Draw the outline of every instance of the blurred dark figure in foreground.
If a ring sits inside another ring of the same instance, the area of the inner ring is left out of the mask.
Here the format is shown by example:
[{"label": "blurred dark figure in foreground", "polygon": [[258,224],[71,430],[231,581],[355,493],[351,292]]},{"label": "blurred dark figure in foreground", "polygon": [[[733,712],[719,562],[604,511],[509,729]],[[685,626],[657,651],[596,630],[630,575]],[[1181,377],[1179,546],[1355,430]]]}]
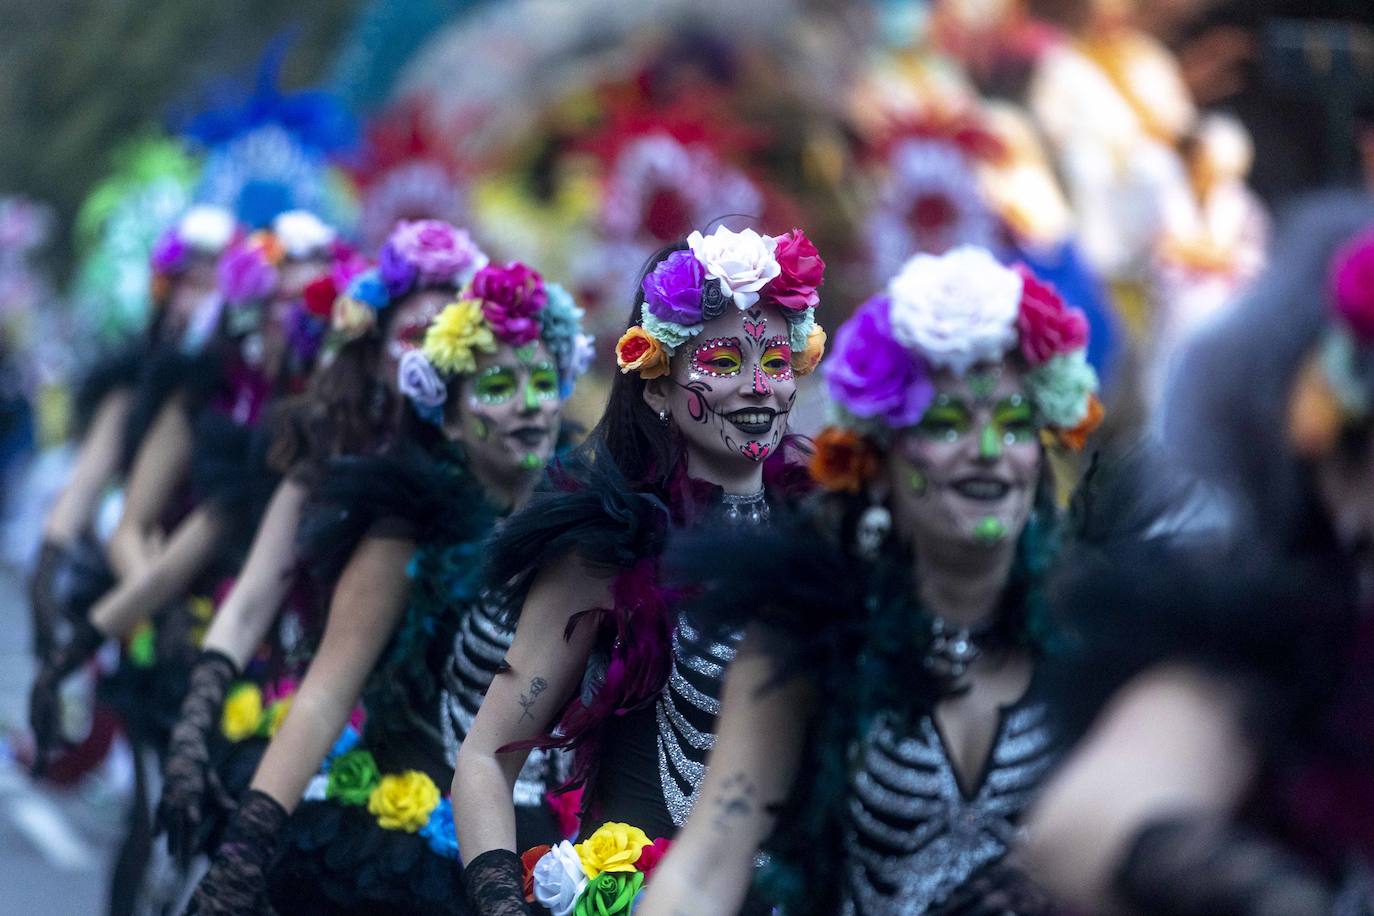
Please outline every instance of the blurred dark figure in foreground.
[{"label": "blurred dark figure in foreground", "polygon": [[1067,902],[1094,912],[1113,906],[1147,914],[1358,914],[1374,912],[1374,690],[1367,676],[1374,662],[1374,307],[1374,200],[1331,195],[1310,202],[1294,219],[1269,272],[1230,318],[1196,340],[1172,385],[1166,442],[1170,455],[1139,454],[1089,481],[1078,503],[1081,536],[1065,558],[1059,596],[1076,644],[1056,674],[1065,718],[1087,737],[1042,798],[1030,828],[1029,859],[1038,877]]}]

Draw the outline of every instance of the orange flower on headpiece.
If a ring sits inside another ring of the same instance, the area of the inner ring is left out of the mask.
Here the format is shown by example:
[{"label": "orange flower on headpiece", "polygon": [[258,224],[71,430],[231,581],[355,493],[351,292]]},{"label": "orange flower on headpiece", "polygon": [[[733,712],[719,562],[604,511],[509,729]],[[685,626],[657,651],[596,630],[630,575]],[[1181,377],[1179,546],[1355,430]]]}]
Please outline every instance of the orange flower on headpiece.
[{"label": "orange flower on headpiece", "polygon": [[1344,418],[1338,398],[1333,390],[1319,359],[1314,356],[1306,364],[1299,375],[1289,399],[1288,420],[1289,439],[1298,455],[1311,458],[1326,454],[1335,445],[1344,424]]},{"label": "orange flower on headpiece", "polygon": [[1105,410],[1103,405],[1096,394],[1089,394],[1087,412],[1083,419],[1073,428],[1060,431],[1058,435],[1058,441],[1063,447],[1075,452],[1081,451],[1086,445],[1087,439],[1101,424],[1105,416]]},{"label": "orange flower on headpiece", "polygon": [[807,375],[814,371],[825,353],[825,349],[828,338],[824,329],[820,324],[815,324],[808,337],[806,346],[804,350],[792,354],[791,363],[794,374],[799,377]]},{"label": "orange flower on headpiece", "polygon": [[657,378],[667,374],[669,366],[668,355],[659,342],[639,325],[633,325],[625,332],[616,344],[617,363],[622,373],[637,371],[642,378],[647,379]]},{"label": "orange flower on headpiece", "polygon": [[811,475],[821,487],[831,491],[859,492],[865,483],[878,472],[878,458],[872,447],[864,438],[854,431],[838,427],[827,427],[814,440],[815,450],[810,462]]}]

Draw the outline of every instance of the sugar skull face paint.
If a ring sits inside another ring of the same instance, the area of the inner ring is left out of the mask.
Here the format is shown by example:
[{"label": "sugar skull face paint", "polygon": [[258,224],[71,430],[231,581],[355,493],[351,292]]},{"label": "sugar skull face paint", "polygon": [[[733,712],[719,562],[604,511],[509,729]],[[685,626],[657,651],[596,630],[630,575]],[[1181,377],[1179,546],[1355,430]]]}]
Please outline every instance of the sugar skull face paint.
[{"label": "sugar skull face paint", "polygon": [[562,403],[559,396],[556,364],[541,342],[516,349],[502,343],[493,354],[477,353],[477,370],[456,383],[457,391],[451,388],[444,428],[447,435],[461,443],[479,478],[509,483],[541,469],[553,455],[560,427]]},{"label": "sugar skull face paint", "polygon": [[733,309],[705,323],[703,331],[680,348],[672,359],[667,407],[688,445],[689,453],[697,462],[763,461],[776,449],[787,429],[787,420],[796,396],[786,320],[777,306],[759,306],[743,312]]},{"label": "sugar skull face paint", "polygon": [[912,539],[935,539],[942,543],[996,545],[1016,540],[1029,517],[1043,459],[1034,409],[1025,391],[1020,369],[1011,364],[980,366],[963,378],[944,371],[935,377],[937,397],[918,424],[896,433],[889,459],[889,482],[893,495],[893,508],[900,526]]},{"label": "sugar skull face paint", "polygon": [[379,379],[390,388],[393,393],[397,393],[397,369],[401,358],[407,350],[417,349],[422,345],[427,328],[443,307],[454,299],[454,292],[437,289],[426,289],[412,293],[389,307],[396,311],[389,318],[383,338],[381,357],[378,362]]}]

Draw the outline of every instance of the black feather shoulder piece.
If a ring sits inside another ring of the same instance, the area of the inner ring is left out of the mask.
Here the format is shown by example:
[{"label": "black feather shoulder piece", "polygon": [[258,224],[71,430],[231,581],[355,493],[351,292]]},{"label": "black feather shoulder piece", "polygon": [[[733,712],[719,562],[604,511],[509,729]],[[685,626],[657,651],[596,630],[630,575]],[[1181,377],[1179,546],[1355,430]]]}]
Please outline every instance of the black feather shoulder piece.
[{"label": "black feather shoulder piece", "polygon": [[140,377],[148,361],[151,350],[145,339],[137,338],[126,342],[116,349],[98,358],[85,373],[77,385],[73,400],[72,437],[79,439],[85,435],[97,411],[108,394],[121,389],[136,391]]},{"label": "black feather shoulder piece", "polygon": [[535,572],[574,550],[588,562],[620,569],[632,568],[641,558],[660,554],[671,522],[668,505],[658,494],[634,490],[604,448],[586,447],[553,464],[526,507],[498,524],[488,544],[484,577],[489,587],[507,597],[506,606],[518,609]]},{"label": "black feather shoulder piece", "polygon": [[246,553],[280,477],[269,465],[266,457],[271,435],[264,425],[246,427],[235,423],[225,415],[215,410],[204,410],[194,418],[191,470],[192,491],[197,502],[212,505],[229,526],[229,544],[234,553]]},{"label": "black feather shoulder piece", "polygon": [[140,374],[133,404],[126,429],[122,466],[128,469],[150,427],[169,398],[178,393],[184,394],[190,413],[193,417],[222,381],[222,361],[218,356],[207,353],[188,355],[172,347],[159,347],[148,353]]},{"label": "black feather shoulder piece", "polygon": [[414,539],[418,544],[463,542],[481,535],[489,525],[491,514],[479,485],[466,470],[465,462],[456,447],[442,444],[427,448],[407,442],[378,455],[340,457],[329,462],[312,491],[298,534],[303,559],[321,581],[331,588],[358,544],[377,525]]}]

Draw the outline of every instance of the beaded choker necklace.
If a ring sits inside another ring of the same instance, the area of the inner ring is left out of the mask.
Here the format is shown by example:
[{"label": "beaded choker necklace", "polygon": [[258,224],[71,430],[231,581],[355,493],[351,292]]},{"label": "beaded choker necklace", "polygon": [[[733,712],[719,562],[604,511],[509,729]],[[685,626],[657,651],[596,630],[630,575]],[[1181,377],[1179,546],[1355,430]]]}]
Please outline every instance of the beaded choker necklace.
[{"label": "beaded choker necklace", "polygon": [[765,491],[761,488],[757,493],[745,495],[722,494],[722,505],[726,521],[732,525],[759,525],[767,523],[771,511],[765,497]]}]

